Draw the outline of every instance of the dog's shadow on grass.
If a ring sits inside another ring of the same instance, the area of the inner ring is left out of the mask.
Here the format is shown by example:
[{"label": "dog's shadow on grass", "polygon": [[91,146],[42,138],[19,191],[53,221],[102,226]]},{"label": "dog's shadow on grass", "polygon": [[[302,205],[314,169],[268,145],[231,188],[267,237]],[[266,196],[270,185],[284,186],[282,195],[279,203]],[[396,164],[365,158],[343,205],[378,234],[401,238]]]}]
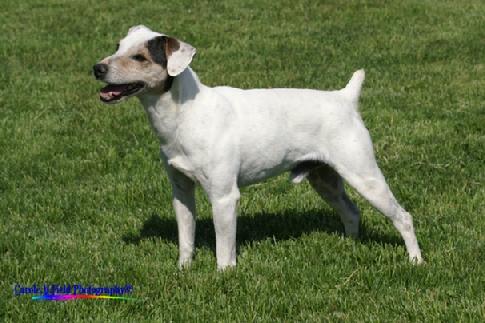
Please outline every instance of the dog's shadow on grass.
[{"label": "dog's shadow on grass", "polygon": [[[307,212],[290,211],[282,213],[260,213],[248,215],[242,214],[237,218],[237,244],[238,248],[256,241],[269,239],[282,240],[294,239],[308,233],[317,232],[325,232],[331,234],[343,235],[344,231],[340,219],[336,214],[329,212],[316,211]],[[177,243],[177,226],[175,218],[161,218],[158,214],[154,214],[146,220],[138,233],[126,233],[122,238],[125,243],[137,244],[146,239],[158,238],[173,243]],[[196,247],[205,246],[215,251],[215,235],[212,219],[197,219],[196,230]],[[359,243],[366,243],[376,242],[380,244],[396,246],[404,244],[397,235],[387,235],[366,229],[365,225],[361,225]]]}]

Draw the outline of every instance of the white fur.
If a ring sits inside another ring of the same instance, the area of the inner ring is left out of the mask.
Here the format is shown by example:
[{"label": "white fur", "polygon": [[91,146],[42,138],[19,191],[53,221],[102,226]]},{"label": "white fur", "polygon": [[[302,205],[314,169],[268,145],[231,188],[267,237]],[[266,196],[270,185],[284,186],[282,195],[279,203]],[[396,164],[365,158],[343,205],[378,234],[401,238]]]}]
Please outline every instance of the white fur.
[{"label": "white fur", "polygon": [[[262,181],[287,171],[304,161],[320,161],[330,166],[323,170],[314,170],[293,175],[295,182],[299,182],[309,174],[312,186],[339,211],[348,234],[357,236],[359,219],[358,211],[344,194],[342,177],[378,209],[391,219],[403,237],[410,257],[413,261],[422,262],[421,255],[414,232],[411,216],[399,206],[388,187],[376,163],[370,137],[358,112],[358,99],[365,74],[363,70],[356,71],[345,89],[334,91],[323,91],[304,89],[257,89],[245,90],[229,87],[208,87],[202,84],[191,68],[185,68],[174,80],[170,91],[160,95],[144,93],[138,97],[145,108],[151,124],[161,143],[161,155],[165,163],[172,186],[179,233],[180,253],[179,265],[184,266],[190,264],[194,250],[195,214],[194,183],[198,182],[207,193],[212,204],[213,216],[216,233],[216,252],[218,269],[236,265],[236,208],[239,197],[239,187]],[[138,27],[121,42],[120,51],[161,34],[154,33],[145,27]]]},{"label": "white fur", "polygon": [[122,54],[131,48],[134,48],[140,45],[149,40],[158,36],[165,36],[165,34],[157,32],[152,31],[147,27],[143,25],[132,26],[128,31],[128,35],[119,42],[120,46],[116,54]]}]

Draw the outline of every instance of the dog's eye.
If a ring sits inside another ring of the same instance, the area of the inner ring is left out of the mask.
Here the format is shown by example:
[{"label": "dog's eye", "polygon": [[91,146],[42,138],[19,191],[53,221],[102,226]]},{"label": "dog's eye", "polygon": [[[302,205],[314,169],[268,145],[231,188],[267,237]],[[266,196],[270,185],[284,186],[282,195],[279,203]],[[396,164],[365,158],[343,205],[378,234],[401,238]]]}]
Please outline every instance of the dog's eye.
[{"label": "dog's eye", "polygon": [[143,62],[147,60],[143,55],[137,54],[139,55],[135,55],[131,57],[134,60],[141,62]]}]

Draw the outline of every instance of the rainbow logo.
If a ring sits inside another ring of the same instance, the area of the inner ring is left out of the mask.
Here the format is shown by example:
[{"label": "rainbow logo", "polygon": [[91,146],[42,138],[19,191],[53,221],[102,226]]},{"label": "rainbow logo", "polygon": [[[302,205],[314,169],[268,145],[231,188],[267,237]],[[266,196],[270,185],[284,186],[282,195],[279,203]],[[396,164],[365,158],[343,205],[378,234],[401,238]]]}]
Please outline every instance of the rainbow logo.
[{"label": "rainbow logo", "polygon": [[99,295],[87,294],[53,294],[55,295],[50,295],[32,296],[32,300],[37,301],[67,301],[83,299],[103,299],[126,300],[136,300],[135,298],[116,296]]}]

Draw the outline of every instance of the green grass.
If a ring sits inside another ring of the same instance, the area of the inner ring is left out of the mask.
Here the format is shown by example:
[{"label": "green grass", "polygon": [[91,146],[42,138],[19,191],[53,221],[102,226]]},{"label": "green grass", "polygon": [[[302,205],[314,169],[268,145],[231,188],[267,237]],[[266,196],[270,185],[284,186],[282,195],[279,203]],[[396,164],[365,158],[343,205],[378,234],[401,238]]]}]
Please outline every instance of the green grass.
[{"label": "green grass", "polygon": [[[485,3],[481,1],[274,1],[270,0],[228,1],[113,1],[3,0],[0,20],[0,318],[9,321],[89,320],[102,321],[284,321],[485,321],[485,193],[484,188],[485,128]],[[343,87],[354,70],[364,67],[367,73],[360,110],[373,138],[380,166],[397,198],[414,216],[416,231],[427,264],[417,267],[409,265],[402,240],[390,223],[352,190],[351,194],[363,213],[362,238],[359,242],[344,237],[337,214],[314,194],[307,183],[293,187],[284,176],[242,190],[238,224],[238,269],[222,273],[215,271],[214,238],[209,204],[202,191],[198,191],[197,257],[191,270],[180,272],[177,268],[176,223],[171,207],[169,186],[158,156],[158,144],[136,99],[112,108],[98,103],[97,92],[100,86],[89,74],[92,64],[112,51],[130,26],[141,23],[184,39],[199,49],[192,66],[206,84],[242,87],[295,87],[331,89]],[[85,300],[60,303],[31,301],[28,296],[14,297],[13,284],[45,283],[132,284],[137,301]]]}]

